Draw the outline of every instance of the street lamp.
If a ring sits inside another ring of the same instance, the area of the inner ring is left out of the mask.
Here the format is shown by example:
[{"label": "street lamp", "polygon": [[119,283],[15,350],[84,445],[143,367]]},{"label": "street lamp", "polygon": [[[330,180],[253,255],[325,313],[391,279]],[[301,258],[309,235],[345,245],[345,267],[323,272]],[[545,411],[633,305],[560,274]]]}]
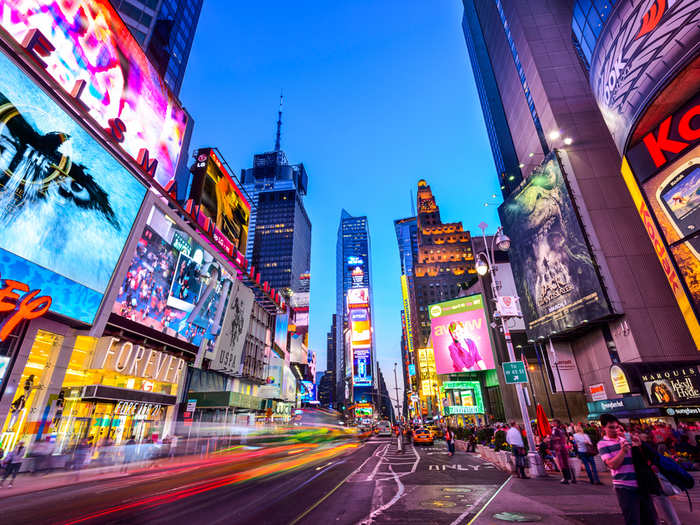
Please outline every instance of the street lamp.
[{"label": "street lamp", "polygon": [[[499,227],[489,246],[486,236],[487,223],[482,222],[477,226],[481,229],[484,242],[484,251],[476,255],[476,270],[479,275],[484,276],[490,271],[491,275],[490,284],[493,298],[497,303],[500,296],[499,291],[495,283],[495,274],[497,270],[495,263],[495,247],[502,251],[508,251],[511,243],[510,238],[503,232],[503,228]],[[523,387],[521,383],[516,383],[515,386],[522,419],[525,427],[529,450],[528,455],[531,467],[531,471],[535,476],[544,477],[545,473],[541,458],[537,452],[525,398]],[[516,361],[514,350],[509,330],[507,326],[505,316],[499,315],[510,361]]]}]

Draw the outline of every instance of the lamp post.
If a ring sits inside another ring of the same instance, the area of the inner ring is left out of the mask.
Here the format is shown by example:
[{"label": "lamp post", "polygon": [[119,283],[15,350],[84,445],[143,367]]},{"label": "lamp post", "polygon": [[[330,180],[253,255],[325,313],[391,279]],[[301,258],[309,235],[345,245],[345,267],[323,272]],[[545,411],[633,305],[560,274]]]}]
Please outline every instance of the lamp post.
[{"label": "lamp post", "polygon": [[399,395],[399,390],[397,380],[396,367],[397,369],[397,364],[395,361],[393,372],[394,370],[395,384],[396,399],[397,407],[397,412],[398,412],[396,417],[400,422],[401,418],[401,405]]},{"label": "lamp post", "polygon": [[[495,263],[495,245],[500,250],[506,252],[510,247],[510,238],[503,232],[503,228],[499,227],[489,246],[486,236],[487,223],[482,222],[477,226],[481,229],[484,242],[484,251],[476,255],[476,271],[482,277],[491,272],[490,282],[493,299],[498,302],[500,295],[495,283],[495,274],[497,270]],[[526,403],[522,384],[516,382],[515,386],[522,419],[525,427],[529,450],[528,454],[531,473],[538,477],[546,476],[540,456],[536,451],[534,437]],[[515,354],[505,316],[499,315],[510,361],[516,361]]]}]

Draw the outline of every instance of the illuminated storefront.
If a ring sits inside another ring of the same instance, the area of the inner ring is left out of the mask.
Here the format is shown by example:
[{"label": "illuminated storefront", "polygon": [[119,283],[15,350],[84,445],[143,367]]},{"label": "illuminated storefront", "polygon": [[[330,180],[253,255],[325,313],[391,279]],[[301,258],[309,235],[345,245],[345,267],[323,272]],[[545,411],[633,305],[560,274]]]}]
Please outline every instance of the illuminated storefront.
[{"label": "illuminated storefront", "polygon": [[420,376],[419,388],[418,389],[422,416],[432,416],[438,414],[438,406],[437,402],[438,386],[433,349],[432,347],[418,348],[418,364]]},{"label": "illuminated storefront", "polygon": [[457,424],[463,426],[466,424],[481,425],[486,424],[485,409],[481,385],[479,381],[445,381],[440,387],[440,391],[442,395],[444,415],[450,418],[453,424]]}]

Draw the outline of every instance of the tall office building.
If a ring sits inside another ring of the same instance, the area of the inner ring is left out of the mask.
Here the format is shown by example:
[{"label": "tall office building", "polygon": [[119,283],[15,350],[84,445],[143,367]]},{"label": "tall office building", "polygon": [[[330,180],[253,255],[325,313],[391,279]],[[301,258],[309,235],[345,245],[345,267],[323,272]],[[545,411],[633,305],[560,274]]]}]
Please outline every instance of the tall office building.
[{"label": "tall office building", "polygon": [[146,53],[151,62],[173,92],[178,95],[182,84],[202,6],[204,0],[110,0],[119,12],[123,20]]},{"label": "tall office building", "polygon": [[372,331],[373,323],[370,251],[370,233],[366,216],[352,216],[346,210],[342,210],[339,224],[336,251],[336,376],[338,400],[348,397],[352,400],[366,397],[375,385],[375,363],[374,340]]},{"label": "tall office building", "polygon": [[[622,145],[634,119],[640,117],[643,103],[654,99],[647,88],[665,82],[671,62],[690,58],[690,35],[697,35],[697,26],[684,19],[688,5],[679,1],[648,25],[645,3],[629,0],[598,2],[567,0],[464,0],[463,29],[505,202],[499,210],[502,225],[511,239],[510,258],[529,340],[543,349],[552,367],[565,361],[569,371],[551,384],[557,390],[586,392],[592,418],[596,413],[592,388],[605,398],[615,398],[624,390],[611,381],[611,368],[632,361],[684,360],[697,353],[681,314],[620,172]],[[625,417],[631,417],[639,406],[627,400]],[[664,45],[664,53],[641,49]],[[652,35],[656,24],[670,24]],[[628,58],[614,54],[632,52]],[[666,107],[657,114],[668,114]]]},{"label": "tall office building", "polygon": [[311,224],[304,206],[303,199],[307,192],[308,177],[303,164],[290,165],[284,152],[279,149],[279,128],[282,124],[278,119],[278,136],[275,151],[255,155],[252,168],[241,170],[242,185],[253,202],[249,224],[249,233],[246,256],[260,273],[263,280],[288,296],[296,292],[308,292],[311,248]]}]

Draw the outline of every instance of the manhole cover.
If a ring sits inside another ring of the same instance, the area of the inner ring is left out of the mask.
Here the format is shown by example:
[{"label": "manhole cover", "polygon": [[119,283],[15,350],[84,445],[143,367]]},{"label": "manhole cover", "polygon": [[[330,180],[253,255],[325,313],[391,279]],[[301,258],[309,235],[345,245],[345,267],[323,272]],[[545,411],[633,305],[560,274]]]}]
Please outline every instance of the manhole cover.
[{"label": "manhole cover", "polygon": [[494,518],[498,520],[510,522],[538,522],[542,520],[542,517],[538,515],[521,513],[517,512],[503,512],[492,515]]},{"label": "manhole cover", "polygon": [[469,488],[463,487],[446,487],[442,489],[444,492],[461,493],[466,493],[471,492],[474,490]]},{"label": "manhole cover", "polygon": [[452,501],[438,500],[428,500],[421,503],[422,506],[430,508],[449,508],[454,507],[458,504]]}]

